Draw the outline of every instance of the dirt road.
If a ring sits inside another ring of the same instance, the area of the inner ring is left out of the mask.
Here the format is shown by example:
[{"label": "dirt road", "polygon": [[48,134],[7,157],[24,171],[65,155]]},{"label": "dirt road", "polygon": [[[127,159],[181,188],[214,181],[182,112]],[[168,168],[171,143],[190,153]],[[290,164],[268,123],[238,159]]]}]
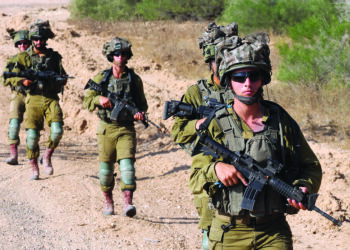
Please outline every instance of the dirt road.
[{"label": "dirt road", "polygon": [[[108,62],[101,55],[102,44],[112,38],[90,34],[86,31],[79,31],[67,22],[69,15],[66,1],[29,1],[19,7],[20,1],[2,0],[0,4],[0,67],[3,68],[7,57],[16,53],[11,40],[6,39],[6,28],[27,28],[31,22],[38,18],[49,20],[56,35],[55,39],[48,42],[49,46],[60,52],[63,57],[63,63],[67,73],[76,77],[68,83],[61,103],[65,116],[65,129],[63,138],[53,157],[53,161],[55,172],[53,176],[47,176],[41,171],[40,181],[29,181],[30,171],[26,158],[24,144],[26,136],[22,124],[19,166],[11,166],[4,163],[9,154],[7,143],[9,88],[0,87],[0,118],[0,249],[200,249],[201,234],[197,226],[198,218],[188,186],[191,159],[187,154],[172,143],[169,132],[164,129],[160,132],[152,126],[145,130],[141,124],[137,124],[138,138],[137,160],[136,164],[137,188],[134,202],[137,208],[137,216],[131,219],[122,216],[122,197],[119,189],[115,188],[114,193],[117,215],[107,217],[102,215],[103,199],[99,186],[98,173],[98,157],[95,131],[98,120],[96,116],[82,109],[83,88],[88,79],[94,76],[99,71],[108,67]],[[324,177],[317,206],[338,218],[349,220],[349,179],[350,174],[349,151],[343,151],[334,146],[318,143],[308,138],[312,147],[320,159],[324,170]],[[142,78],[150,108],[150,119],[158,124],[163,123],[167,129],[171,129],[172,121],[162,121],[162,108],[165,100],[178,99],[193,82],[186,79],[179,79],[166,72],[155,67],[154,62],[149,61],[136,53],[129,63]],[[297,216],[288,216],[294,235],[295,249],[350,249],[347,242],[350,235],[350,227],[348,221],[340,228],[334,226],[318,214],[309,212],[302,212]],[[43,151],[48,129],[41,133],[40,147]]]}]

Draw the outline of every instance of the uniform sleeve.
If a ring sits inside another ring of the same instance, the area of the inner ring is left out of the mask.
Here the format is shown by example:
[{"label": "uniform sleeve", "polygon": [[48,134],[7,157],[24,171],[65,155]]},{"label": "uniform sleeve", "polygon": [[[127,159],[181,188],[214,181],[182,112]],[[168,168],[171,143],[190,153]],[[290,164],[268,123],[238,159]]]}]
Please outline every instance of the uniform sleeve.
[{"label": "uniform sleeve", "polygon": [[136,90],[137,100],[135,100],[136,104],[137,104],[137,108],[141,111],[147,112],[148,108],[148,104],[145,95],[143,85],[143,83],[140,77],[138,76],[137,75],[135,84],[136,86]]},{"label": "uniform sleeve", "polygon": [[[191,171],[189,184],[191,192],[194,194],[199,194],[203,192],[203,189],[206,184],[215,184],[218,180],[215,171],[215,166],[217,162],[222,161],[222,159],[215,159],[210,155],[205,155],[202,153],[192,157]],[[224,140],[225,142],[224,136],[215,118],[210,124],[208,128],[208,132],[210,137],[224,146]]]},{"label": "uniform sleeve", "polygon": [[300,164],[298,178],[292,185],[304,186],[308,188],[309,193],[317,193],[320,187],[322,178],[322,169],[319,161],[309,145],[306,140],[303,134],[300,132]]},{"label": "uniform sleeve", "polygon": [[[174,142],[177,143],[188,143],[194,141],[196,138],[196,134],[195,125],[198,120],[199,119],[195,119],[183,118],[175,117],[175,121],[172,128],[172,137]],[[184,96],[182,101],[188,104],[189,104],[195,108],[198,108],[201,104],[202,106],[202,97],[199,89],[197,85],[196,84],[189,87]]]},{"label": "uniform sleeve", "polygon": [[[83,102],[83,107],[89,111],[91,112],[95,110],[95,109],[99,104],[99,99],[101,95],[102,94],[98,92],[90,89],[85,90],[85,94]],[[93,81],[97,82],[97,83],[101,81],[103,77],[103,72],[101,72],[93,78]]]},{"label": "uniform sleeve", "polygon": [[[31,66],[31,62],[30,55],[26,52],[20,52],[20,53],[13,57],[9,59],[8,60],[5,67],[4,72],[11,72],[18,73],[27,69]],[[22,86],[23,84],[23,78],[17,77],[12,77],[5,80],[4,81],[4,85],[6,86],[11,84],[12,86],[17,87]]]}]

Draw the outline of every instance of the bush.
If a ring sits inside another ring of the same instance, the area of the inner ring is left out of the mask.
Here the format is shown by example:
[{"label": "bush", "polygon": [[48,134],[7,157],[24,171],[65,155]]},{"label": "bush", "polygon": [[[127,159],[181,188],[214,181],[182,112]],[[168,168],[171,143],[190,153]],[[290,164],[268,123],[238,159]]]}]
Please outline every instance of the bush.
[{"label": "bush", "polygon": [[[272,30],[275,34],[280,34],[286,31],[287,27],[295,25],[313,14],[327,11],[330,0],[309,0],[307,1],[293,0],[225,0],[225,9],[221,17],[218,18],[219,21],[230,23],[231,22],[238,22],[240,29],[246,33],[258,30]],[[328,3],[325,6],[324,2]]]},{"label": "bush", "polygon": [[175,1],[171,0],[131,0],[133,1],[121,0],[72,0],[70,7],[72,17],[77,18],[90,18],[96,20],[110,21],[115,20],[131,20],[135,19],[152,20],[168,20],[172,19],[181,20],[191,20],[210,19],[212,20],[219,15],[220,15],[223,9],[223,0],[192,0],[194,1],[180,0]]},{"label": "bush", "polygon": [[349,34],[350,26],[349,22],[339,19],[339,14],[334,5],[328,7],[329,12],[311,16],[293,27],[288,27],[288,33],[292,40],[292,47],[285,43],[279,45],[280,53],[282,58],[277,75],[277,79],[297,84],[311,85],[344,86],[349,86],[350,74],[350,60],[348,56],[350,51]]}]

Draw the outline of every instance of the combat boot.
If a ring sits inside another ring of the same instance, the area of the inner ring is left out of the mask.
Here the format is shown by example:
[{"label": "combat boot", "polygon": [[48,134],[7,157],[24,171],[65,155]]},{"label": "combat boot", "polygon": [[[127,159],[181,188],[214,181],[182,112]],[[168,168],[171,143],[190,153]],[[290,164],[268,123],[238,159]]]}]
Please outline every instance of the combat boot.
[{"label": "combat boot", "polygon": [[52,155],[54,151],[54,149],[48,148],[47,147],[41,160],[41,165],[42,163],[45,174],[50,175],[54,174],[53,173],[53,168],[51,160]]},{"label": "combat boot", "polygon": [[6,161],[7,164],[12,165],[18,165],[18,146],[15,144],[11,144],[10,147],[10,156]]},{"label": "combat boot", "polygon": [[124,190],[123,193],[124,199],[124,203],[123,208],[124,216],[132,217],[136,215],[136,208],[132,203],[133,195],[133,191],[128,190]]},{"label": "combat boot", "polygon": [[30,162],[32,174],[30,178],[32,180],[38,180],[39,178],[39,170],[37,158],[32,158],[34,159],[30,159]]},{"label": "combat boot", "polygon": [[103,212],[104,215],[113,215],[114,213],[114,204],[112,191],[107,191],[109,192],[103,192],[105,197],[105,206]]}]

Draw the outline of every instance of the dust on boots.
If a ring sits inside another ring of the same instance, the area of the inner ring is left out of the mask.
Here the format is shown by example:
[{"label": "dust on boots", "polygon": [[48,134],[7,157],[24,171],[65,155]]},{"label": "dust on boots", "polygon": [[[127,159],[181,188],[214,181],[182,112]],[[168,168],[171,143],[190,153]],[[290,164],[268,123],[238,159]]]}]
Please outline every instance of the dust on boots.
[{"label": "dust on boots", "polygon": [[32,158],[34,159],[30,159],[31,175],[30,180],[38,180],[39,178],[39,170],[37,158]]},{"label": "dust on boots", "polygon": [[109,192],[103,192],[105,199],[105,206],[103,210],[103,214],[106,215],[113,215],[114,213],[114,204],[112,191],[107,191]]},{"label": "dust on boots", "polygon": [[18,146],[15,144],[11,144],[10,147],[10,156],[6,161],[7,164],[12,165],[18,165]]},{"label": "dust on boots", "polygon": [[133,191],[128,190],[124,190],[123,193],[124,199],[123,212],[124,216],[131,217],[135,216],[136,214],[136,208],[132,203],[133,195]]},{"label": "dust on boots", "polygon": [[53,173],[53,168],[51,160],[52,155],[55,149],[47,148],[46,149],[43,156],[40,161],[40,162],[43,166],[43,171],[44,169],[45,174],[50,175],[54,174]]}]

